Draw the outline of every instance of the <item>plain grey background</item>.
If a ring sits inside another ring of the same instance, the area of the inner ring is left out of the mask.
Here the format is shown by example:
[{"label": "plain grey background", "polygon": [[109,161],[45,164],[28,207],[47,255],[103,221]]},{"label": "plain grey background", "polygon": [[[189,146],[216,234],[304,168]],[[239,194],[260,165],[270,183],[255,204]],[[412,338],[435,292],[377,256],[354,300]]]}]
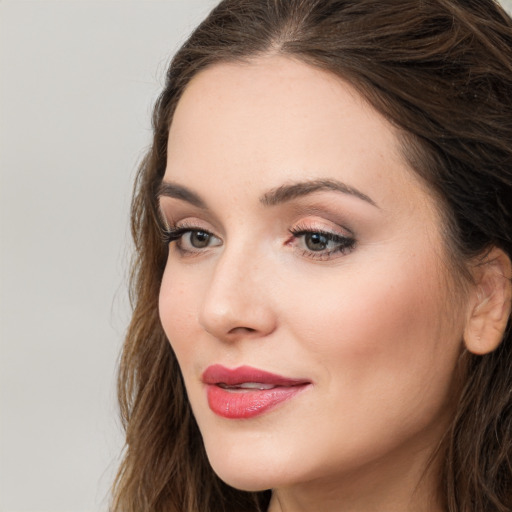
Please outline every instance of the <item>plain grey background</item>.
[{"label": "plain grey background", "polygon": [[[172,53],[217,0],[35,0],[4,0],[0,2],[0,512],[64,512],[107,511],[106,496],[117,466],[122,440],[115,399],[115,367],[128,316],[126,281],[130,249],[128,214],[131,188],[137,164],[150,140],[150,110],[162,85],[165,68]],[[502,0],[510,10],[512,0]]]},{"label": "plain grey background", "polygon": [[116,468],[122,440],[115,399],[115,365],[128,318],[126,279],[130,249],[128,213],[132,183],[137,164],[150,140],[150,108],[161,88],[167,61],[178,45],[216,2],[209,0],[138,1],[6,0],[0,2],[0,471],[0,512],[74,512],[107,510],[106,495]]}]

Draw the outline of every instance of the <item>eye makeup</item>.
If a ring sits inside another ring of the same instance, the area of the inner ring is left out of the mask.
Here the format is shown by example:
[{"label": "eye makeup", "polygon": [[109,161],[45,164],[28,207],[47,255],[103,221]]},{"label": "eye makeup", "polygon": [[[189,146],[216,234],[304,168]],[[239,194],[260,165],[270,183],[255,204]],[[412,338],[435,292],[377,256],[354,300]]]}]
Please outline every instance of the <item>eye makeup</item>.
[{"label": "eye makeup", "polygon": [[[352,229],[345,226],[347,222],[356,223],[361,215],[359,204],[366,204],[358,200],[348,199],[356,204],[351,208],[340,205],[339,201],[332,197],[332,192],[326,192],[321,204],[316,196],[313,202],[302,198],[294,202],[272,207],[272,215],[267,217],[265,211],[257,215],[258,224],[253,227],[255,236],[272,237],[276,240],[281,240],[278,246],[294,250],[296,254],[302,258],[318,261],[331,261],[346,256],[356,248],[356,237]],[[215,247],[223,245],[227,236],[213,215],[181,201],[161,196],[158,207],[161,226],[163,243],[173,248],[175,257],[183,258],[205,254]],[[263,225],[268,221],[268,229]],[[224,236],[216,235],[220,231]]]},{"label": "eye makeup", "polygon": [[196,224],[188,223],[181,223],[175,226],[171,226],[167,227],[163,234],[163,243],[167,245],[174,243],[176,248],[181,256],[198,254],[212,247],[222,245],[222,241],[210,231],[201,227]]},{"label": "eye makeup", "polygon": [[322,261],[332,259],[337,256],[342,256],[349,253],[355,248],[356,240],[351,236],[340,235],[329,231],[314,229],[305,229],[298,227],[289,230],[295,240],[288,241],[286,245],[294,245],[301,251],[303,256]]}]

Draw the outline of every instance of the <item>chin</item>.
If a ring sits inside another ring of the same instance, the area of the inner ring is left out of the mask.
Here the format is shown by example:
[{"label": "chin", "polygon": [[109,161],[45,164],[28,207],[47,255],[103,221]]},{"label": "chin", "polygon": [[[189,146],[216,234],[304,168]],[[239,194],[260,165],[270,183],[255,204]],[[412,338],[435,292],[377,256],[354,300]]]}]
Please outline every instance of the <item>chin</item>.
[{"label": "chin", "polygon": [[258,492],[267,490],[276,487],[267,482],[267,479],[253,478],[249,475],[234,474],[230,472],[227,476],[220,474],[215,471],[218,477],[224,482],[230,486],[236,489],[247,492]]},{"label": "chin", "polygon": [[279,467],[279,455],[274,452],[273,456],[268,456],[260,451],[254,449],[249,452],[245,450],[223,450],[221,446],[210,450],[206,444],[207,457],[214,471],[220,479],[230,486],[243,491],[254,492],[262,491],[280,486],[286,483],[286,477],[290,478],[290,469],[287,464],[282,464],[283,468]]}]

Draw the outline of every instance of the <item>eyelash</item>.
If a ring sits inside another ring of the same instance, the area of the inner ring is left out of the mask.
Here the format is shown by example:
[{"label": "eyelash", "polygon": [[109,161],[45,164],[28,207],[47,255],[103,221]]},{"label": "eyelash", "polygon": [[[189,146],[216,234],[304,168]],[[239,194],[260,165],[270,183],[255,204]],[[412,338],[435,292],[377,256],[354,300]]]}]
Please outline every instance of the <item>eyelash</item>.
[{"label": "eyelash", "polygon": [[[319,235],[325,238],[327,243],[333,242],[337,245],[333,249],[317,251],[305,248],[301,249],[302,255],[311,259],[322,261],[326,261],[336,254],[344,255],[350,253],[355,247],[356,241],[353,236],[347,236],[320,229],[314,229],[300,225],[288,231],[293,235],[295,240],[310,235]],[[215,239],[219,239],[214,234],[207,230],[198,226],[190,225],[183,225],[179,226],[173,226],[164,228],[163,233],[163,244],[168,245],[173,242],[177,242],[176,247],[182,256],[192,256],[197,255],[203,252],[202,247],[195,250],[184,249],[181,244],[182,237],[188,233],[203,233]],[[286,245],[291,245],[290,240]]]},{"label": "eyelash", "polygon": [[314,251],[310,249],[302,249],[304,256],[317,260],[324,261],[329,259],[336,254],[344,255],[349,253],[354,249],[356,242],[355,238],[352,236],[347,236],[324,230],[303,226],[298,226],[289,230],[295,239],[309,235],[320,235],[325,238],[327,242],[334,242],[337,246],[330,250]]},{"label": "eyelash", "polygon": [[163,230],[163,242],[166,246],[176,241],[176,247],[181,254],[190,256],[192,255],[199,254],[202,250],[199,248],[195,251],[184,249],[181,244],[181,241],[184,235],[188,233],[195,233],[199,232],[204,233],[211,237],[218,238],[209,231],[196,225],[189,225],[183,224],[179,226],[166,226]]}]

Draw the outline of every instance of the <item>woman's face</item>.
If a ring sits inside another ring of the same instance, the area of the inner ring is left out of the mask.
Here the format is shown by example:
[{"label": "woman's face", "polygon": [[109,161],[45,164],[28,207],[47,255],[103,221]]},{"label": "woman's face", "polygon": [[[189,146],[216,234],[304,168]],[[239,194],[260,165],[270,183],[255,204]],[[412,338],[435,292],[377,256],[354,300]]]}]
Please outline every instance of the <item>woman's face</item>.
[{"label": "woman's face", "polygon": [[460,352],[465,316],[463,295],[454,292],[454,281],[444,262],[447,258],[435,202],[401,156],[395,130],[346,83],[332,75],[295,60],[273,56],[246,63],[218,64],[195,76],[179,102],[170,131],[167,166],[160,194],[161,213],[170,227],[169,255],[160,292],[160,319],[181,367],[190,402],[214,470],[229,484],[244,489],[285,488],[371,474],[376,468],[388,478],[422,471],[448,420],[455,387],[454,371]]}]

